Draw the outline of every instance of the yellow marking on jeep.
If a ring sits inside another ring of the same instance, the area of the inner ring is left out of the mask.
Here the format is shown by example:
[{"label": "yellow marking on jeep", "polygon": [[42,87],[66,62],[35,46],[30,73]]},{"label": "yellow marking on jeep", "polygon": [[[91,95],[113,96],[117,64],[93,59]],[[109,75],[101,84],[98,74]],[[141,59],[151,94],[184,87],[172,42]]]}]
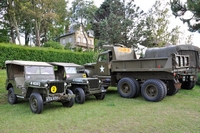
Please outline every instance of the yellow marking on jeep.
[{"label": "yellow marking on jeep", "polygon": [[129,48],[118,48],[118,51],[121,52],[126,52],[130,53],[131,51],[131,49]]},{"label": "yellow marking on jeep", "polygon": [[52,86],[51,88],[51,92],[54,93],[56,93],[57,89],[57,87],[56,86]]},{"label": "yellow marking on jeep", "polygon": [[83,78],[86,78],[86,74],[82,74]]}]

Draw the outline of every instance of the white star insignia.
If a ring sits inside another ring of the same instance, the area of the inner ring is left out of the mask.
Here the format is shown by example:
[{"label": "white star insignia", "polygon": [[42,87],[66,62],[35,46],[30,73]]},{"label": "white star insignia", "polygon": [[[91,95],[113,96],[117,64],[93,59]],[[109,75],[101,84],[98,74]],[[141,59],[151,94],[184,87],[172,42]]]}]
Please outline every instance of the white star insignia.
[{"label": "white star insignia", "polygon": [[105,66],[104,68],[101,64],[100,71],[100,72],[104,72]]}]

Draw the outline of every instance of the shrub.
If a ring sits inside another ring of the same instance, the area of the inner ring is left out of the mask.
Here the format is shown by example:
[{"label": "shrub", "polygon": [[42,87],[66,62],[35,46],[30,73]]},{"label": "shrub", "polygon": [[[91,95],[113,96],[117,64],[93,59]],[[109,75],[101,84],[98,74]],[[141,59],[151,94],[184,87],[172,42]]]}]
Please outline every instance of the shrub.
[{"label": "shrub", "polygon": [[196,83],[198,85],[200,85],[200,73],[198,73],[198,79]]},{"label": "shrub", "polygon": [[47,41],[49,42],[44,43],[43,47],[50,47],[56,49],[63,49],[65,47],[61,46],[63,45],[57,42],[51,41]]}]

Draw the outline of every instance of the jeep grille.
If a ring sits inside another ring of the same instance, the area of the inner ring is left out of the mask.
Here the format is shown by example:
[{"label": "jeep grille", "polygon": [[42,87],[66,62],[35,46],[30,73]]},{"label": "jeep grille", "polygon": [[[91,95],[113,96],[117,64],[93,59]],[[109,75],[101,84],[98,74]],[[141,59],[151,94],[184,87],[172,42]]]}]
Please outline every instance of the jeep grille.
[{"label": "jeep grille", "polygon": [[57,90],[56,93],[63,93],[64,91],[64,83],[62,82],[51,82],[50,81],[49,86],[50,91],[49,91],[52,95],[53,93],[51,91],[51,87],[54,86],[56,86]]},{"label": "jeep grille", "polygon": [[93,79],[89,79],[90,87],[91,88],[98,88],[99,86],[99,80],[95,79],[91,80]]}]

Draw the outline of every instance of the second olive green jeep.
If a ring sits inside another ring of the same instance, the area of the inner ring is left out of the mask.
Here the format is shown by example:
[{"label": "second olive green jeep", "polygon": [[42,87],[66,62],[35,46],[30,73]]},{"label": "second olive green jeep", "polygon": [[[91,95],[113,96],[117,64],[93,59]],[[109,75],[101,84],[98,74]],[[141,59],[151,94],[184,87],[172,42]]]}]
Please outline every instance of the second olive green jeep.
[{"label": "second olive green jeep", "polygon": [[55,76],[57,79],[66,81],[68,84],[72,84],[70,88],[76,96],[75,97],[75,102],[82,104],[84,103],[86,98],[92,95],[93,95],[99,100],[103,100],[105,96],[105,93],[106,91],[102,85],[101,81],[97,78],[87,78],[85,72],[80,70],[82,69],[83,71],[83,66],[77,64],[71,63],[54,62],[50,62],[50,64],[54,65],[55,69]]}]

